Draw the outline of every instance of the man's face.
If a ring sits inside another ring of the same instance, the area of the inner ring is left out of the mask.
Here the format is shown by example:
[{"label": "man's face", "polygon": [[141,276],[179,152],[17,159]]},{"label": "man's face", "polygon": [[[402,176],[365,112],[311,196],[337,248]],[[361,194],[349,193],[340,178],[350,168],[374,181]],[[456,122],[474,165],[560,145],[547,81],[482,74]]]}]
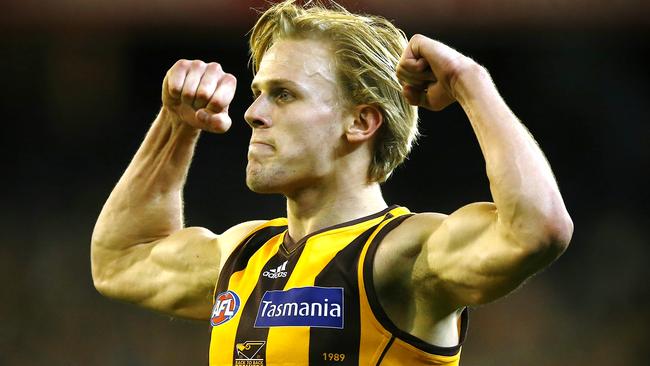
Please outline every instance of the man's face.
[{"label": "man's face", "polygon": [[345,139],[344,126],[351,121],[352,115],[346,112],[336,83],[335,66],[331,50],[326,43],[313,40],[282,40],[275,43],[265,54],[252,84],[254,101],[245,113],[245,119],[252,128],[252,134],[248,152],[248,161],[246,179],[248,187],[255,192],[268,193],[296,194],[302,189],[328,183],[328,179],[333,178]]}]

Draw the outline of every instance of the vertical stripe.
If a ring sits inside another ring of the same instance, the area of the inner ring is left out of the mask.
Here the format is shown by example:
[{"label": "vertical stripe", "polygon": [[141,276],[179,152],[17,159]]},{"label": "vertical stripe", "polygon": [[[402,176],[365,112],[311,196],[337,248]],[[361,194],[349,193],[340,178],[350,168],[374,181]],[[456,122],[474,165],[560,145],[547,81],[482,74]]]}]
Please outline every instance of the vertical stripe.
[{"label": "vertical stripe", "polygon": [[380,244],[388,233],[412,215],[402,215],[385,224],[372,239],[365,255],[363,266],[363,277],[365,289],[365,293],[373,313],[381,323],[385,326],[388,324],[387,330],[394,334],[395,327],[385,313],[377,297],[374,287],[373,272],[375,255]]},{"label": "vertical stripe", "polygon": [[364,232],[337,254],[328,264],[315,279],[314,285],[325,287],[344,287],[344,329],[316,328],[310,328],[309,366],[332,365],[358,365],[359,357],[360,330],[359,293],[357,278],[357,262],[364,245],[375,229],[376,225]]},{"label": "vertical stripe", "polygon": [[410,212],[406,209],[401,207],[390,212],[397,217],[385,221],[377,228],[364,247],[357,268],[357,277],[359,285],[361,317],[361,341],[359,347],[359,365],[375,365],[391,340],[392,334],[382,326],[375,316],[369,301],[367,290],[374,292],[371,288],[373,283],[366,283],[365,278],[365,269],[371,259],[367,252],[374,246],[372,244],[377,242],[376,238],[387,226],[392,227],[392,223],[396,220],[402,221],[404,216]]},{"label": "vertical stripe", "polygon": [[[224,265],[215,292],[215,296],[222,292],[230,290],[236,293],[240,300],[240,305],[232,319],[211,329],[210,356],[209,355],[210,365],[232,365],[235,343],[235,336],[238,323],[242,314],[242,310],[257,281],[258,274],[262,265],[268,261],[279,249],[282,237],[281,233],[286,230],[286,226],[268,226],[260,228],[243,241],[243,244],[236,249]],[[271,224],[277,220],[267,223]]]},{"label": "vertical stripe", "polygon": [[[235,338],[235,349],[233,353],[233,364],[235,364],[237,359],[245,359],[246,355],[238,355],[237,348],[252,342],[256,344],[263,341],[263,344],[255,358],[266,360],[262,363],[266,365],[267,353],[267,341],[269,328],[263,327],[255,327],[254,325],[260,306],[261,299],[266,291],[279,290],[283,289],[295,267],[297,261],[304,247],[300,246],[289,259],[279,251],[263,265],[255,287],[244,305]],[[271,273],[272,268],[276,273],[285,271],[286,275],[274,278],[264,275],[265,271]]]}]

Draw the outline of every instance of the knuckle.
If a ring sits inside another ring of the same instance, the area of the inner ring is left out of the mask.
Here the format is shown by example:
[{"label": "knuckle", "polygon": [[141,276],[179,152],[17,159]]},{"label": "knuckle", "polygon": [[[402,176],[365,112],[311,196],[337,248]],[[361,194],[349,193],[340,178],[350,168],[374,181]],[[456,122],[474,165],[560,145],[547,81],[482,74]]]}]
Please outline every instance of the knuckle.
[{"label": "knuckle", "polygon": [[207,65],[208,67],[209,68],[217,71],[221,71],[223,70],[221,64],[220,64],[216,62],[211,62]]},{"label": "knuckle", "polygon": [[181,93],[181,89],[182,90],[180,85],[177,85],[173,84],[175,85],[169,85],[169,90],[172,94],[177,95]]},{"label": "knuckle", "polygon": [[201,90],[198,90],[195,97],[197,101],[198,100],[204,102],[208,100],[210,96],[208,92],[204,89],[199,89]]},{"label": "knuckle", "polygon": [[181,68],[187,68],[189,65],[190,61],[185,59],[180,59],[175,63],[174,67]]},{"label": "knuckle", "polygon": [[209,100],[208,107],[213,110],[220,110],[224,108],[225,106],[222,100],[219,99],[221,98],[213,98]]},{"label": "knuckle", "polygon": [[167,74],[168,75],[173,75],[184,71],[187,67],[185,62],[183,61],[187,61],[182,59],[177,61],[168,69]]},{"label": "knuckle", "polygon": [[195,93],[193,90],[189,90],[185,88],[182,91],[182,92],[181,96],[183,100],[189,100],[194,98]]},{"label": "knuckle", "polygon": [[204,62],[200,60],[194,60],[192,61],[191,62],[191,66],[194,68],[200,68],[205,67],[205,62]]},{"label": "knuckle", "polygon": [[235,83],[237,82],[237,81],[236,77],[232,74],[228,73],[225,73],[223,76],[224,81]]},{"label": "knuckle", "polygon": [[208,108],[214,111],[223,111],[227,109],[229,104],[227,101],[220,97],[220,98],[211,98],[208,104]]}]

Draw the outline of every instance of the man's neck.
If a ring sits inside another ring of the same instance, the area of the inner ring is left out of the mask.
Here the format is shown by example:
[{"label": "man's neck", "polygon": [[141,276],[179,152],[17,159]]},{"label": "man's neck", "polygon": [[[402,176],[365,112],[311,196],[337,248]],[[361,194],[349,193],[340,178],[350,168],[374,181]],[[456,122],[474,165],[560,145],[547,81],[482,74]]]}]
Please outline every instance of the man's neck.
[{"label": "man's neck", "polygon": [[329,191],[317,188],[306,189],[287,198],[287,212],[289,236],[296,242],[314,232],[324,228],[352,220],[378,212],[387,207],[382,195],[379,183],[370,183],[353,187],[348,186],[344,189]]}]

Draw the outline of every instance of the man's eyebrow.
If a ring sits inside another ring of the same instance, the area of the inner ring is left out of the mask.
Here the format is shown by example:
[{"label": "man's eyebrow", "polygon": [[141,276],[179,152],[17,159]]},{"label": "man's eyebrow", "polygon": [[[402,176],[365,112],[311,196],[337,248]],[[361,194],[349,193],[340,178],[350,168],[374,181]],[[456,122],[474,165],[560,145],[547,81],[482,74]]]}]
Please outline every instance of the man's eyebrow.
[{"label": "man's eyebrow", "polygon": [[255,91],[260,89],[260,87],[265,87],[270,88],[282,86],[286,86],[298,89],[302,89],[297,83],[291,80],[282,78],[274,79],[263,80],[260,82],[256,81],[252,82],[251,86],[251,90]]}]

